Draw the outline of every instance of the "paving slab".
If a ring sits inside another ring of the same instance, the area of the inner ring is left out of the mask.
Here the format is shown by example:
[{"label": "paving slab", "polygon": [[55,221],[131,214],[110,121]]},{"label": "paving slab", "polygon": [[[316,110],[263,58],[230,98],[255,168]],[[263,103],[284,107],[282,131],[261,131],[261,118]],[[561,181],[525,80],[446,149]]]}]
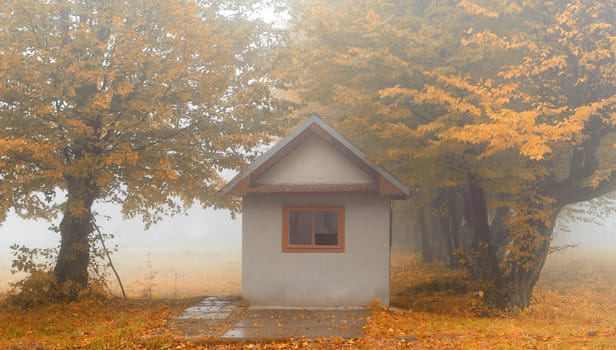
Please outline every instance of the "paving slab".
[{"label": "paving slab", "polygon": [[368,311],[367,309],[249,309],[243,312],[240,319],[236,324],[223,334],[222,339],[240,339],[245,340],[272,339],[335,337],[356,338],[363,336],[363,328]]},{"label": "paving slab", "polygon": [[244,311],[247,305],[239,296],[213,296],[211,297],[206,297],[203,301],[196,305],[188,308],[179,316],[173,321],[172,326],[177,329],[181,330],[187,338],[207,338],[218,337],[222,335],[238,320],[238,316]]},{"label": "paving slab", "polygon": [[293,309],[251,308],[238,296],[226,296],[224,297],[207,297],[200,303],[187,309],[173,321],[173,327],[180,330],[188,338],[217,338],[228,341],[233,340],[243,341],[248,340],[273,339],[335,337],[356,338],[363,336],[363,330],[369,310],[362,308],[319,309]]}]

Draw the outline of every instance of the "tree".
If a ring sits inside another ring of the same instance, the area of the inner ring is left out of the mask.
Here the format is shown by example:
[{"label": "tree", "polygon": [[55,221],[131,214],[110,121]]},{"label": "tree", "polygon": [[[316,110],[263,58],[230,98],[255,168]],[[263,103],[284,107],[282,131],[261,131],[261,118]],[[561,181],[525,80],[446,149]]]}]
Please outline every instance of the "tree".
[{"label": "tree", "polygon": [[0,179],[0,219],[4,219],[11,208],[23,218],[51,218],[61,213],[61,246],[53,274],[59,283],[68,285],[70,299],[88,284],[89,236],[92,231],[91,207],[96,200],[120,204],[126,217],[142,216],[147,226],[166,215],[178,213],[197,202],[204,206],[232,207],[236,204],[218,193],[221,170],[241,168],[255,146],[265,143],[285,125],[279,118],[285,106],[270,95],[272,59],[268,52],[280,42],[277,32],[262,21],[251,19],[253,8],[234,1],[151,0],[138,2],[125,0],[94,1],[90,0],[17,0],[0,3]]},{"label": "tree", "polygon": [[443,224],[431,226],[443,232],[431,232],[446,237],[447,249],[470,248],[476,258],[476,276],[485,282],[488,297],[500,306],[526,307],[548,253],[555,221],[562,208],[569,204],[588,200],[616,190],[616,162],[612,156],[616,127],[616,27],[612,24],[616,7],[612,1],[587,2],[574,0],[547,2],[496,1],[382,1],[295,2],[293,28],[297,33],[296,45],[291,50],[295,58],[290,75],[295,77],[295,87],[306,101],[335,105],[343,119],[340,125],[378,162],[390,168],[413,188],[413,201],[422,214],[431,210]]}]

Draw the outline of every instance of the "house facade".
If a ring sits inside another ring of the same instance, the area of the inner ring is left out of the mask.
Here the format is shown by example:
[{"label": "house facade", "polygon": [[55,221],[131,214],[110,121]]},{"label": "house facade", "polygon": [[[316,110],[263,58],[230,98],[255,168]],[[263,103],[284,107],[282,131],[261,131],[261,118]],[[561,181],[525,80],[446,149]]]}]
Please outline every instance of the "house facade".
[{"label": "house facade", "polygon": [[242,228],[242,295],[254,306],[309,307],[330,307],[363,306],[373,300],[388,306],[390,289],[391,200],[407,198],[409,189],[384,170],[366,160],[362,152],[314,114],[294,131],[253,163],[245,172],[238,175],[222,189],[224,193],[242,196],[243,205]]}]

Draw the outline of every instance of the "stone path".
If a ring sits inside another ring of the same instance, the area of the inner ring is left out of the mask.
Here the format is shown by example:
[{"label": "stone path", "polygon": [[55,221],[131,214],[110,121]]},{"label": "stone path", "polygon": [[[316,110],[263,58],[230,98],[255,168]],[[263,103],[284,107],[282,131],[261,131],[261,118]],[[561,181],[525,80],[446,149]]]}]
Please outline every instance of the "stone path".
[{"label": "stone path", "polygon": [[368,309],[270,309],[250,308],[237,295],[229,297],[208,297],[197,305],[187,309],[174,322],[174,326],[182,331],[189,338],[219,338],[223,340],[248,340],[273,339],[333,337],[356,338],[362,336]]}]

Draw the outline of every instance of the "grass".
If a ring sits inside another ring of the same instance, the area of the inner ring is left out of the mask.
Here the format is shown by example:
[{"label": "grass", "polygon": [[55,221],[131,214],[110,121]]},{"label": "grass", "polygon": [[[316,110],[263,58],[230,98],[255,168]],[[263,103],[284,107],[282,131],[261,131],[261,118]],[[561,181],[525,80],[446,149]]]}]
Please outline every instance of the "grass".
[{"label": "grass", "polygon": [[616,258],[608,255],[590,257],[568,252],[561,252],[550,257],[535,291],[531,307],[516,314],[496,313],[481,313],[481,297],[463,271],[450,270],[439,264],[420,264],[416,256],[396,256],[392,262],[392,307],[387,309],[374,304],[362,339],[347,340],[339,339],[289,340],[284,342],[246,343],[221,343],[211,340],[201,343],[188,342],[167,326],[169,320],[188,306],[198,302],[198,298],[175,300],[134,300],[127,302],[120,300],[87,300],[65,305],[52,305],[24,310],[5,305],[0,316],[0,348],[16,347],[117,349],[122,348],[181,349],[185,348],[254,349],[306,348],[319,349],[343,348],[354,349],[397,349],[402,348],[425,349],[612,349],[616,346]]},{"label": "grass", "polygon": [[[547,349],[616,348],[616,258],[605,256],[580,256],[573,258],[564,252],[550,257],[543,274],[535,289],[531,306],[517,314],[496,314],[490,317],[480,317],[478,312],[480,295],[471,288],[463,272],[449,270],[438,264],[426,265],[418,264],[413,257],[398,258],[394,262],[392,274],[393,281],[392,304],[401,308],[398,312],[379,310],[373,311],[373,319],[367,330],[368,336],[380,340],[382,345],[396,347],[394,343],[402,337],[412,337],[417,339],[413,344],[413,348],[477,348],[500,349],[536,348]],[[390,325],[386,332],[382,332],[386,324]]]},{"label": "grass", "polygon": [[172,344],[178,342],[178,335],[165,327],[168,319],[178,314],[189,305],[194,304],[196,300],[190,299],[177,302],[168,300],[146,301],[126,301],[115,299],[102,301],[88,300],[67,304],[57,304],[25,309],[4,305],[0,318],[0,349],[9,346],[19,348],[39,347],[44,348],[86,348],[107,349],[130,348],[148,342],[156,348],[165,348],[165,344]]}]

